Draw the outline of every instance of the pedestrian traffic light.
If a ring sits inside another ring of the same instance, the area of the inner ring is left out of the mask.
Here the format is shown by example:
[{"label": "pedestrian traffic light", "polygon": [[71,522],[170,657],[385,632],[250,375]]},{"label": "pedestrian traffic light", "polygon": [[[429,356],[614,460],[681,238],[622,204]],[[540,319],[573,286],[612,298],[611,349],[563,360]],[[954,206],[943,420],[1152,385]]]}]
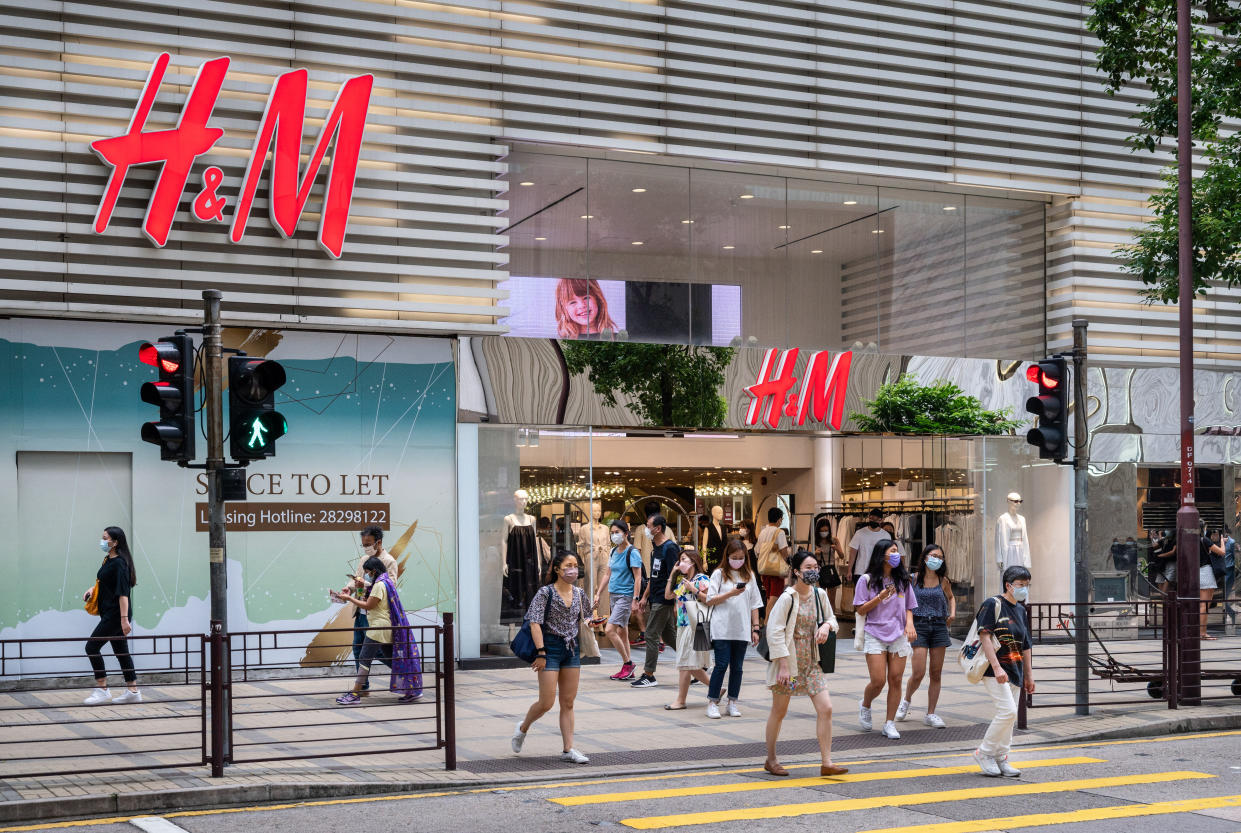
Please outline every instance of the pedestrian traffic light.
[{"label": "pedestrian traffic light", "polygon": [[245,461],[275,456],[275,441],[287,432],[287,424],[283,416],[274,409],[274,392],[286,382],[286,372],[279,362],[245,356],[230,356],[228,361],[229,395],[230,454],[236,461]]},{"label": "pedestrian traffic light", "polygon": [[1038,395],[1030,397],[1026,404],[1026,411],[1038,418],[1037,426],[1027,432],[1027,442],[1038,448],[1040,458],[1063,462],[1068,455],[1067,430],[1067,405],[1068,399],[1067,362],[1064,358],[1052,357],[1032,364],[1027,369],[1027,379],[1038,384]]},{"label": "pedestrian traffic light", "polygon": [[144,383],[140,389],[141,401],[160,407],[159,421],[146,423],[141,427],[141,440],[161,446],[161,460],[177,461],[181,463],[193,461],[195,457],[196,410],[194,403],[195,354],[193,340],[189,335],[177,334],[151,343],[143,343],[139,349],[140,362],[157,367],[158,381]]}]

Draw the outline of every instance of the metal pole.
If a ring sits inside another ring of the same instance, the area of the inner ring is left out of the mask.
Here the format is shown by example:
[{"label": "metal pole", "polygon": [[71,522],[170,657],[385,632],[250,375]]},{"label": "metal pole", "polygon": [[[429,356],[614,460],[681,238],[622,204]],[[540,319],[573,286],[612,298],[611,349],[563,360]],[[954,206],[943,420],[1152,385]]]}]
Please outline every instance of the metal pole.
[{"label": "metal pole", "polygon": [[1201,689],[1198,574],[1199,562],[1200,518],[1195,499],[1196,476],[1194,438],[1193,288],[1191,84],[1191,28],[1189,0],[1177,0],[1178,188],[1180,401],[1181,423],[1181,506],[1177,514],[1177,581],[1176,586],[1178,623],[1175,646],[1178,653],[1179,701],[1185,705],[1200,705]]},{"label": "metal pole", "polygon": [[[230,662],[223,637],[228,633],[227,612],[226,537],[225,507],[221,492],[220,471],[225,465],[223,450],[222,346],[220,315],[221,291],[205,289],[202,293],[204,304],[203,352],[205,361],[202,383],[204,388],[208,447],[206,463],[208,495],[210,607],[212,647],[220,652],[219,663],[212,662],[213,777],[221,776],[224,757],[232,751],[230,742],[231,728],[223,702],[223,668],[227,668]],[[220,755],[215,754],[217,740]]]},{"label": "metal pole", "polygon": [[457,769],[456,731],[455,720],[455,653],[454,618],[450,611],[443,614],[443,643],[440,649],[440,660],[443,671],[443,682],[442,691],[445,728],[444,736],[445,742],[445,762],[446,770],[452,771]]},{"label": "metal pole", "polygon": [[1074,530],[1075,624],[1075,698],[1076,714],[1089,715],[1089,610],[1090,578],[1087,537],[1088,529],[1088,472],[1089,440],[1087,420],[1086,373],[1088,322],[1084,319],[1074,319],[1072,323],[1074,338],[1073,360],[1074,440]]}]

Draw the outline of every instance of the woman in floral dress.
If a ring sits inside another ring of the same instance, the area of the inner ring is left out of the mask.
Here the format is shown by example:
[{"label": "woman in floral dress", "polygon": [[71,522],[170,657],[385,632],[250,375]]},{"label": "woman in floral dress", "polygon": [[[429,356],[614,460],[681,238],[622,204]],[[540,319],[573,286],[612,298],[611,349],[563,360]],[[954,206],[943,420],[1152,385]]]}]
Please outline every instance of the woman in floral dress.
[{"label": "woman in floral dress", "polygon": [[778,763],[776,749],[780,729],[793,694],[809,696],[816,712],[816,731],[821,754],[821,776],[843,775],[848,769],[834,765],[831,759],[832,705],[826,682],[818,664],[818,645],[826,641],[832,631],[838,631],[837,621],[825,590],[818,587],[819,565],[813,553],[800,549],[789,560],[793,582],[774,603],[767,624],[767,636],[769,651],[768,686],[774,696],[766,727],[767,756],[763,768],[772,775],[787,776],[789,772]]}]

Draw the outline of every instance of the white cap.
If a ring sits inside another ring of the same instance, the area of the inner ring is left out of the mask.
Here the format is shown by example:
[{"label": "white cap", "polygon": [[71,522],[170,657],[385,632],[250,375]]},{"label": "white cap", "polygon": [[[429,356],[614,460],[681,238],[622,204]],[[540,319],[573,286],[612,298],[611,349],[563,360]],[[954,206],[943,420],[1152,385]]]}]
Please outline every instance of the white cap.
[{"label": "white cap", "polygon": [[1020,494],[1014,491],[1015,492],[1010,492],[1007,496],[1007,500],[1012,501],[1021,501],[1022,499]]}]

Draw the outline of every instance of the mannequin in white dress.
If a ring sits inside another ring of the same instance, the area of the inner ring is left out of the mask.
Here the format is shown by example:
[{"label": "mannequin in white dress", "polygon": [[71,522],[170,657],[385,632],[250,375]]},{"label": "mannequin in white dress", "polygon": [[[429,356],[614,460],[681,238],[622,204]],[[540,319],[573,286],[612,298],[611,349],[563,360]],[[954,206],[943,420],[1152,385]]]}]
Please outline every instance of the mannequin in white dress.
[{"label": "mannequin in white dress", "polygon": [[1020,513],[1023,500],[1019,493],[1012,492],[1007,495],[1008,511],[1000,516],[996,524],[996,564],[1001,573],[1010,566],[1020,565],[1028,569],[1031,567],[1031,551],[1026,520]]},{"label": "mannequin in white dress", "polygon": [[[577,536],[577,550],[585,566],[583,575],[589,577],[586,588],[588,595],[595,593],[601,573],[606,569],[611,549],[608,527],[601,523],[601,505],[592,501],[590,508],[591,522],[582,524],[579,528]],[[605,616],[610,602],[606,586],[599,588],[599,616]]]}]

